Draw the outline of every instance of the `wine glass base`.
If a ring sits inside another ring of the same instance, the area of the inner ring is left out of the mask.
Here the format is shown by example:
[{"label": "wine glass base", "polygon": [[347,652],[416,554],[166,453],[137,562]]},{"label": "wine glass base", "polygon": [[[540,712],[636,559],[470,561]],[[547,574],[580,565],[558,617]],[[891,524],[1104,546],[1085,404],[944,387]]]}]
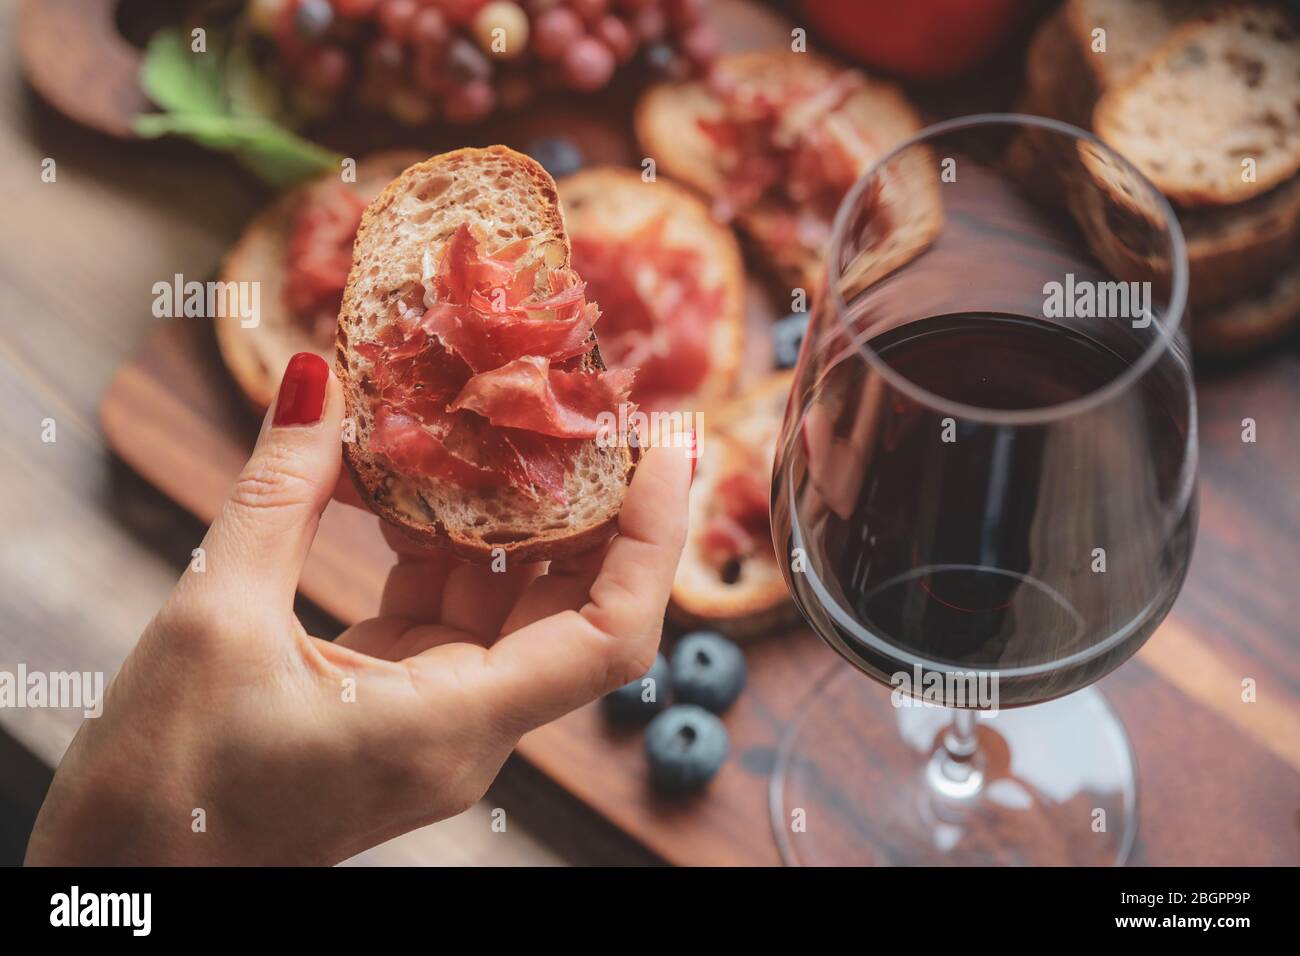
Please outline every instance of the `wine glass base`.
[{"label": "wine glass base", "polygon": [[976,717],[978,755],[972,773],[961,782],[945,779],[941,744],[954,712],[907,699],[908,707],[894,707],[891,693],[848,666],[837,666],[812,692],[783,739],[771,780],[770,801],[774,832],[784,861],[791,865],[1045,865],[1116,866],[1126,861],[1136,835],[1136,766],[1122,723],[1100,693],[1091,687],[1051,702]]}]

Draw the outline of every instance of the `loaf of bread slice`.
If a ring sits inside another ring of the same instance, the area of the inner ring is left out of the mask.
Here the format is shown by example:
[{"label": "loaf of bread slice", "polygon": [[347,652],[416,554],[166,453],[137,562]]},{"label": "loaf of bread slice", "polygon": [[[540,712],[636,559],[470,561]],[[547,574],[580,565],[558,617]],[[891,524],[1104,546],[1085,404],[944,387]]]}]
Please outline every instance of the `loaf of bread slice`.
[{"label": "loaf of bread slice", "polygon": [[[584,238],[602,242],[635,241],[638,234],[659,219],[663,224],[661,236],[666,245],[697,252],[696,278],[703,289],[721,289],[721,305],[709,331],[710,364],[704,380],[690,392],[679,396],[672,410],[692,411],[710,408],[733,391],[739,372],[743,346],[745,278],[740,250],[732,231],[715,222],[708,207],[693,193],[661,176],[646,182],[636,170],[609,166],[588,168],[559,180],[558,189],[569,234],[576,241]],[[589,283],[589,295],[600,302],[600,286]],[[653,250],[641,250],[653,264]]]},{"label": "loaf of bread slice", "polygon": [[[716,199],[723,193],[728,172],[719,164],[718,148],[699,127],[699,119],[718,119],[723,112],[720,102],[703,80],[660,83],[646,92],[638,104],[635,117],[636,134],[643,149],[660,170]],[[786,209],[780,202],[765,198],[737,214],[737,222],[759,254],[787,287],[815,288],[822,278],[822,251],[814,251],[789,240]],[[862,87],[850,96],[839,112],[864,133],[877,150],[877,158],[920,130],[922,122],[915,108],[894,85],[862,76]],[[755,89],[780,91],[795,74],[817,88],[832,83],[845,69],[831,61],[809,53],[797,53],[784,49],[725,55],[718,65]]]},{"label": "loaf of bread slice", "polygon": [[[1071,46],[1084,54],[1080,62],[1098,93],[1113,88],[1126,80],[1134,70],[1145,62],[1149,54],[1183,24],[1205,15],[1221,4],[1221,0],[1068,0],[1055,15],[1070,35]],[[1077,83],[1078,74],[1066,73],[1068,79]]]},{"label": "loaf of bread slice", "polygon": [[[503,244],[525,238],[533,244],[516,262],[522,267],[541,262],[540,283],[551,269],[569,266],[569,242],[553,179],[535,160],[499,145],[484,149],[463,149],[433,157],[406,170],[366,209],[354,248],[353,263],[339,318],[335,367],[346,397],[347,414],[356,425],[355,440],[344,443],[344,459],[364,500],[380,516],[423,545],[450,549],[463,559],[487,563],[500,548],[511,562],[548,560],[588,550],[612,534],[635,463],[634,451],[624,443],[586,441],[575,454],[565,479],[566,502],[542,495],[536,500],[509,486],[466,488],[457,483],[397,472],[389,462],[368,449],[379,399],[367,387],[375,370],[357,347],[374,340],[387,325],[397,320],[402,299],[420,287],[425,252],[439,255],[446,240],[464,223]],[[593,334],[591,351],[582,359],[587,370],[604,369]]]},{"label": "loaf of bread slice", "polygon": [[[1256,197],[1229,205],[1206,205],[1175,209],[1185,236],[1190,270],[1189,300],[1192,306],[1194,338],[1203,351],[1234,351],[1265,341],[1259,332],[1269,329],[1274,337],[1286,329],[1290,317],[1284,314],[1285,297],[1266,294],[1276,276],[1295,266],[1300,239],[1300,178],[1300,174]],[[1136,31],[1138,8],[1158,9],[1170,26],[1159,35],[1168,36],[1183,18],[1190,22],[1205,7],[1197,3],[1149,2],[1122,2],[1071,2],[1046,19],[1034,34],[1026,61],[1026,96],[1021,109],[1089,127],[1097,85],[1087,81],[1087,48],[1075,34],[1067,17],[1082,9],[1108,16],[1108,42],[1114,52],[1115,25],[1126,38],[1137,38],[1137,45],[1124,47],[1136,58],[1144,45]],[[1028,186],[1040,181],[1024,163],[1033,150],[1023,134],[1013,143],[1008,160],[1022,160],[1022,179]],[[1231,347],[1233,316],[1253,315],[1250,331],[1243,322],[1240,347]],[[1218,329],[1213,336],[1195,336],[1195,324],[1203,322]]]},{"label": "loaf of bread slice", "polygon": [[296,216],[305,203],[338,188],[350,189],[367,203],[403,170],[424,157],[420,152],[390,151],[359,158],[354,182],[344,182],[339,173],[327,173],[284,194],[255,216],[223,260],[219,278],[223,282],[259,282],[260,321],[256,326],[245,328],[237,315],[219,315],[213,318],[219,352],[234,379],[254,409],[265,410],[273,399],[288,361],[297,352],[312,351],[332,360],[334,342],[318,342],[309,329],[292,314],[285,301],[287,253]]},{"label": "loaf of bread slice", "polygon": [[1293,250],[1292,264],[1267,282],[1238,298],[1235,302],[1204,311],[1193,311],[1190,324],[1191,337],[1198,354],[1214,357],[1235,357],[1278,341],[1300,326],[1300,245]]},{"label": "loaf of bread slice", "polygon": [[[1093,120],[1096,133],[1135,163],[1166,196],[1184,205],[1236,203],[1261,194],[1300,173],[1300,23],[1280,9],[1255,5],[1231,8],[1181,27],[1121,85],[1106,92],[1096,106]],[[1253,174],[1242,164],[1254,162]]]},{"label": "loaf of bread slice", "polygon": [[708,413],[690,498],[690,530],[675,579],[669,606],[669,618],[683,627],[711,627],[736,638],[749,638],[797,620],[798,616],[773,553],[764,548],[756,554],[720,567],[703,546],[703,538],[717,504],[718,484],[734,470],[759,468],[756,476],[765,486],[770,479],[775,449],[793,378],[789,371],[769,375],[716,410]]}]

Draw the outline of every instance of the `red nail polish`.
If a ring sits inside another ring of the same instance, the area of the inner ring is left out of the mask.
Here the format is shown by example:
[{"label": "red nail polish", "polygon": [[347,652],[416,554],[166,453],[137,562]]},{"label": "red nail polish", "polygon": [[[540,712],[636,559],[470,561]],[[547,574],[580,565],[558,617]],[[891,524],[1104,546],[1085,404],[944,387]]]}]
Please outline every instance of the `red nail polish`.
[{"label": "red nail polish", "polygon": [[690,460],[691,471],[690,472],[690,479],[693,484],[693,481],[698,461],[697,440],[696,431],[692,430],[689,432],[688,445],[688,453]]},{"label": "red nail polish", "polygon": [[301,352],[294,355],[288,363],[281,385],[272,422],[273,426],[304,425],[313,424],[321,420],[329,375],[329,364],[315,353]]}]

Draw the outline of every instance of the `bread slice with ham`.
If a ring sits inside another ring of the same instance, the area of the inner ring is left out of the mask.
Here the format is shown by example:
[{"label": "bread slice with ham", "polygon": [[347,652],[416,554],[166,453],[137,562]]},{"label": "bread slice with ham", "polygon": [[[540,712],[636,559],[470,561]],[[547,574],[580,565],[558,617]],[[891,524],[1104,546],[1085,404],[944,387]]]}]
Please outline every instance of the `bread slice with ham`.
[{"label": "bread slice with ham", "polygon": [[290,357],[307,350],[332,359],[338,303],[350,268],[350,252],[362,211],[402,170],[424,158],[422,153],[398,149],[362,157],[357,161],[355,181],[344,181],[338,173],[327,173],[284,194],[255,216],[222,262],[220,282],[259,282],[260,322],[245,328],[239,315],[217,315],[213,323],[222,360],[252,406],[264,410],[272,401]]},{"label": "bread slice with ham", "polygon": [[710,627],[737,638],[752,637],[798,619],[779,567],[771,540],[769,508],[770,485],[776,446],[793,378],[790,372],[779,372],[766,377],[708,415],[690,498],[690,530],[674,582],[669,609],[670,618],[684,627]]},{"label": "bread slice with ham", "polygon": [[592,167],[559,180],[558,188],[573,249],[573,263],[604,312],[599,329],[603,358],[613,368],[632,366],[638,369],[632,397],[644,411],[690,411],[710,409],[733,391],[740,367],[745,319],[745,282],[740,248],[731,230],[713,221],[709,208],[693,193],[662,177],[647,182],[637,171],[615,167]]},{"label": "bread slice with ham", "polygon": [[645,92],[636,109],[635,126],[641,146],[661,171],[705,193],[722,219],[734,218],[764,259],[788,286],[813,290],[821,280],[822,260],[836,209],[849,188],[879,158],[923,127],[918,112],[896,87],[812,54],[785,49],[734,54],[720,58],[709,79],[662,83]]},{"label": "bread slice with ham", "polygon": [[344,443],[344,458],[364,499],[379,515],[422,544],[451,549],[464,559],[486,562],[503,553],[511,562],[554,559],[590,549],[612,534],[636,457],[629,441],[606,427],[627,397],[633,375],[626,371],[605,371],[592,329],[600,312],[570,264],[570,245],[553,180],[535,160],[501,146],[453,151],[410,167],[370,204],[361,220],[337,329],[336,368],[356,434]]}]

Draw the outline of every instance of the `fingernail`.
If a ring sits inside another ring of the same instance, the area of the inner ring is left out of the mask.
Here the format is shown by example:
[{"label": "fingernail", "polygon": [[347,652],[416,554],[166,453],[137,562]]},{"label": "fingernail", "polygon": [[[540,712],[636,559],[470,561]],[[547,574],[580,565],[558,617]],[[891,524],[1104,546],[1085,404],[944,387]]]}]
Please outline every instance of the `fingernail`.
[{"label": "fingernail", "polygon": [[690,480],[692,484],[695,473],[698,460],[697,443],[697,436],[695,430],[690,430],[688,440],[688,453],[691,468],[690,475]]},{"label": "fingernail", "polygon": [[308,352],[299,352],[290,359],[281,384],[272,422],[274,427],[313,424],[321,420],[329,375],[329,364],[318,355]]}]

